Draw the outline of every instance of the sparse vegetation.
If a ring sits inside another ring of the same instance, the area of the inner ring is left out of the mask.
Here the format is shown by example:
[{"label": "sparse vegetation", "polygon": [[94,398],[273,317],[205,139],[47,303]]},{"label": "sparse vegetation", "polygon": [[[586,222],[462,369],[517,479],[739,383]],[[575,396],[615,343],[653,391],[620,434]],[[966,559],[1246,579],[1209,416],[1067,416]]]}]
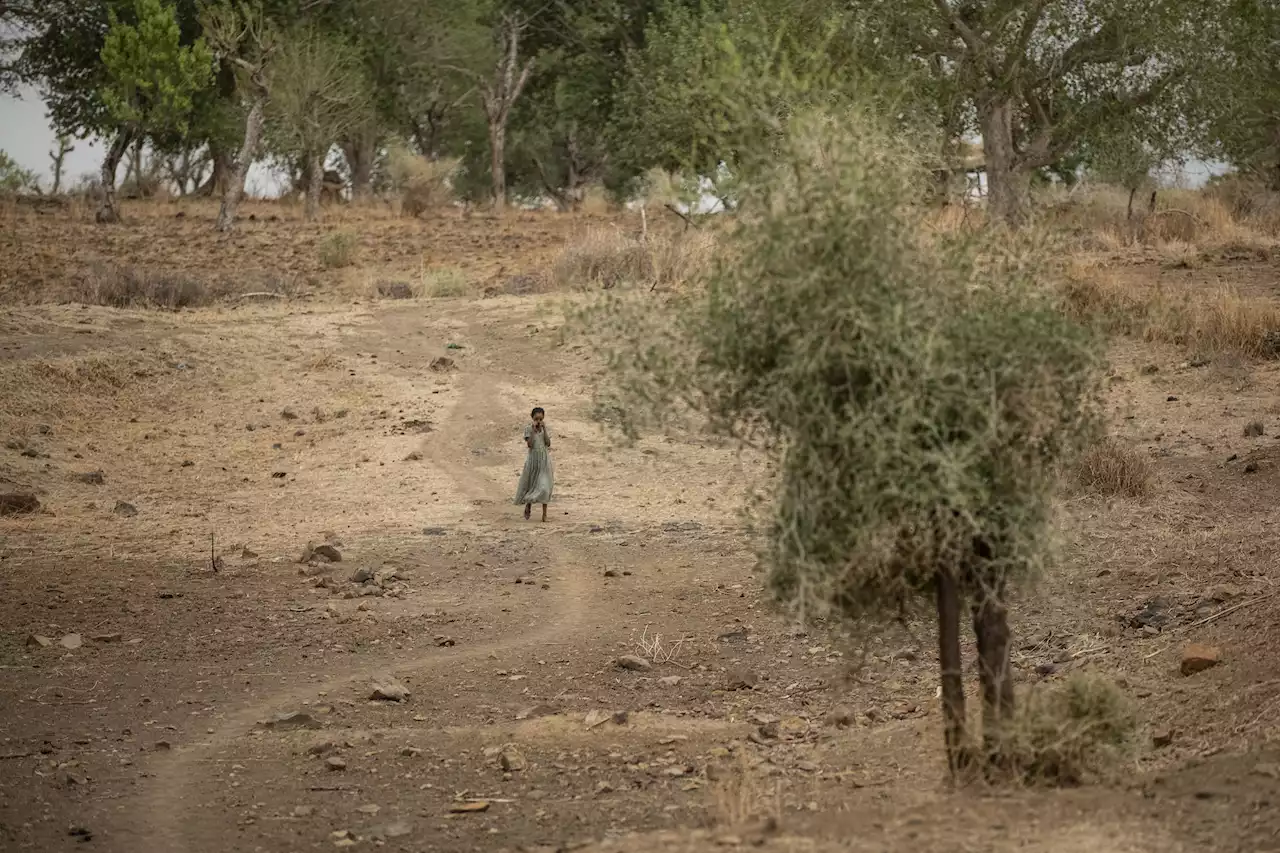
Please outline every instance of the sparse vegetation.
[{"label": "sparse vegetation", "polygon": [[466,277],[460,270],[452,268],[439,268],[425,271],[422,276],[421,290],[428,296],[434,298],[447,298],[465,296],[470,290],[470,286]]},{"label": "sparse vegetation", "polygon": [[624,285],[643,286],[651,290],[675,287],[698,278],[710,263],[714,250],[714,237],[708,232],[697,230],[674,234],[664,232],[650,235],[646,238],[629,236],[616,229],[594,228],[564,247],[552,266],[552,281],[559,288],[586,290],[607,290]]},{"label": "sparse vegetation", "polygon": [[1154,467],[1149,457],[1136,449],[1113,439],[1106,439],[1083,454],[1077,464],[1075,475],[1078,483],[1085,490],[1107,496],[1119,496],[1131,498],[1145,498],[1151,493],[1155,477]]},{"label": "sparse vegetation", "polygon": [[182,274],[113,265],[97,265],[86,272],[80,281],[79,300],[86,304],[122,308],[155,308],[169,310],[198,307],[212,303],[214,298],[205,282]]},{"label": "sparse vegetation", "polygon": [[344,231],[331,233],[321,240],[319,248],[319,258],[322,267],[326,269],[339,269],[349,267],[356,263],[360,249],[359,238],[356,234]]}]

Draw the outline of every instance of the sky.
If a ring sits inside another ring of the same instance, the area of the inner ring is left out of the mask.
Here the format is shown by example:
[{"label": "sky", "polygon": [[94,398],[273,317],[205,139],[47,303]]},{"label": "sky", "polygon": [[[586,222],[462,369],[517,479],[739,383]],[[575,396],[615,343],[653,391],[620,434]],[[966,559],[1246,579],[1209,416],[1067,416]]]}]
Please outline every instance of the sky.
[{"label": "sky", "polygon": [[[19,97],[0,94],[0,147],[22,167],[35,171],[45,179],[46,186],[51,174],[51,164],[48,152],[56,146],[54,133],[49,125],[43,102],[34,90],[25,89]],[[100,170],[103,149],[99,142],[92,140],[76,140],[73,151],[67,157],[64,168],[64,181],[74,183],[83,175]],[[251,195],[274,195],[278,193],[279,181],[266,166],[256,164],[250,171],[246,187]],[[1199,186],[1211,175],[1225,171],[1222,164],[1193,161],[1186,169],[1181,181],[1190,186]]]}]

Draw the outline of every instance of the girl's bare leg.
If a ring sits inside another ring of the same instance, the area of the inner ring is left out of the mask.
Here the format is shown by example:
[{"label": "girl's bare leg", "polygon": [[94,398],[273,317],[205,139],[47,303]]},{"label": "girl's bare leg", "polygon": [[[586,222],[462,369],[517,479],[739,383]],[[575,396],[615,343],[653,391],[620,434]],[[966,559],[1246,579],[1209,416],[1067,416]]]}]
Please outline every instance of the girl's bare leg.
[{"label": "girl's bare leg", "polygon": [[528,502],[525,506],[523,515],[525,520],[529,520],[531,517],[532,504]]},{"label": "girl's bare leg", "polygon": [[547,504],[543,503],[542,506],[542,517],[541,519],[544,524],[547,520]]}]

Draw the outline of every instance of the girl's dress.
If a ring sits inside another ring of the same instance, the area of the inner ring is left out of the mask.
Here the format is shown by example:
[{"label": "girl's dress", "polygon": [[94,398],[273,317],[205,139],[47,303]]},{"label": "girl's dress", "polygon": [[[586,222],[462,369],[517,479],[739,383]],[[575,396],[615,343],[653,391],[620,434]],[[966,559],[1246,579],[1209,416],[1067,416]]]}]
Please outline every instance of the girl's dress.
[{"label": "girl's dress", "polygon": [[544,424],[541,430],[535,432],[531,423],[524,429],[524,436],[527,442],[532,439],[517,489],[514,503],[519,505],[551,503],[554,480],[553,464],[547,444],[549,436],[548,427]]}]

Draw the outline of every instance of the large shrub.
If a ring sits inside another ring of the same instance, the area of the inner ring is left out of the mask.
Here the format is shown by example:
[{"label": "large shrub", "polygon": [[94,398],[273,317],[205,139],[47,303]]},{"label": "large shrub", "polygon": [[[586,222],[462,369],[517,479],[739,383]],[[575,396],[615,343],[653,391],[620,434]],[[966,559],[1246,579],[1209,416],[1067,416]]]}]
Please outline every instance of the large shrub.
[{"label": "large shrub", "polygon": [[928,182],[921,158],[865,110],[840,117],[796,117],[770,155],[774,165],[753,170],[738,221],[706,282],[664,302],[619,293],[590,318],[612,374],[604,405],[630,434],[692,417],[708,429],[763,449],[776,465],[766,502],[762,560],[773,592],[801,614],[878,620],[931,602],[941,621],[941,657],[950,754],[956,763],[966,758],[958,624],[963,603],[971,603],[980,652],[988,758],[995,760],[1000,729],[1013,713],[1006,598],[1008,582],[1034,569],[1044,558],[1051,497],[1061,465],[1094,438],[1099,347],[1091,332],[1069,319],[1034,277],[1036,252],[1008,236],[940,236],[925,229],[917,193]]}]

